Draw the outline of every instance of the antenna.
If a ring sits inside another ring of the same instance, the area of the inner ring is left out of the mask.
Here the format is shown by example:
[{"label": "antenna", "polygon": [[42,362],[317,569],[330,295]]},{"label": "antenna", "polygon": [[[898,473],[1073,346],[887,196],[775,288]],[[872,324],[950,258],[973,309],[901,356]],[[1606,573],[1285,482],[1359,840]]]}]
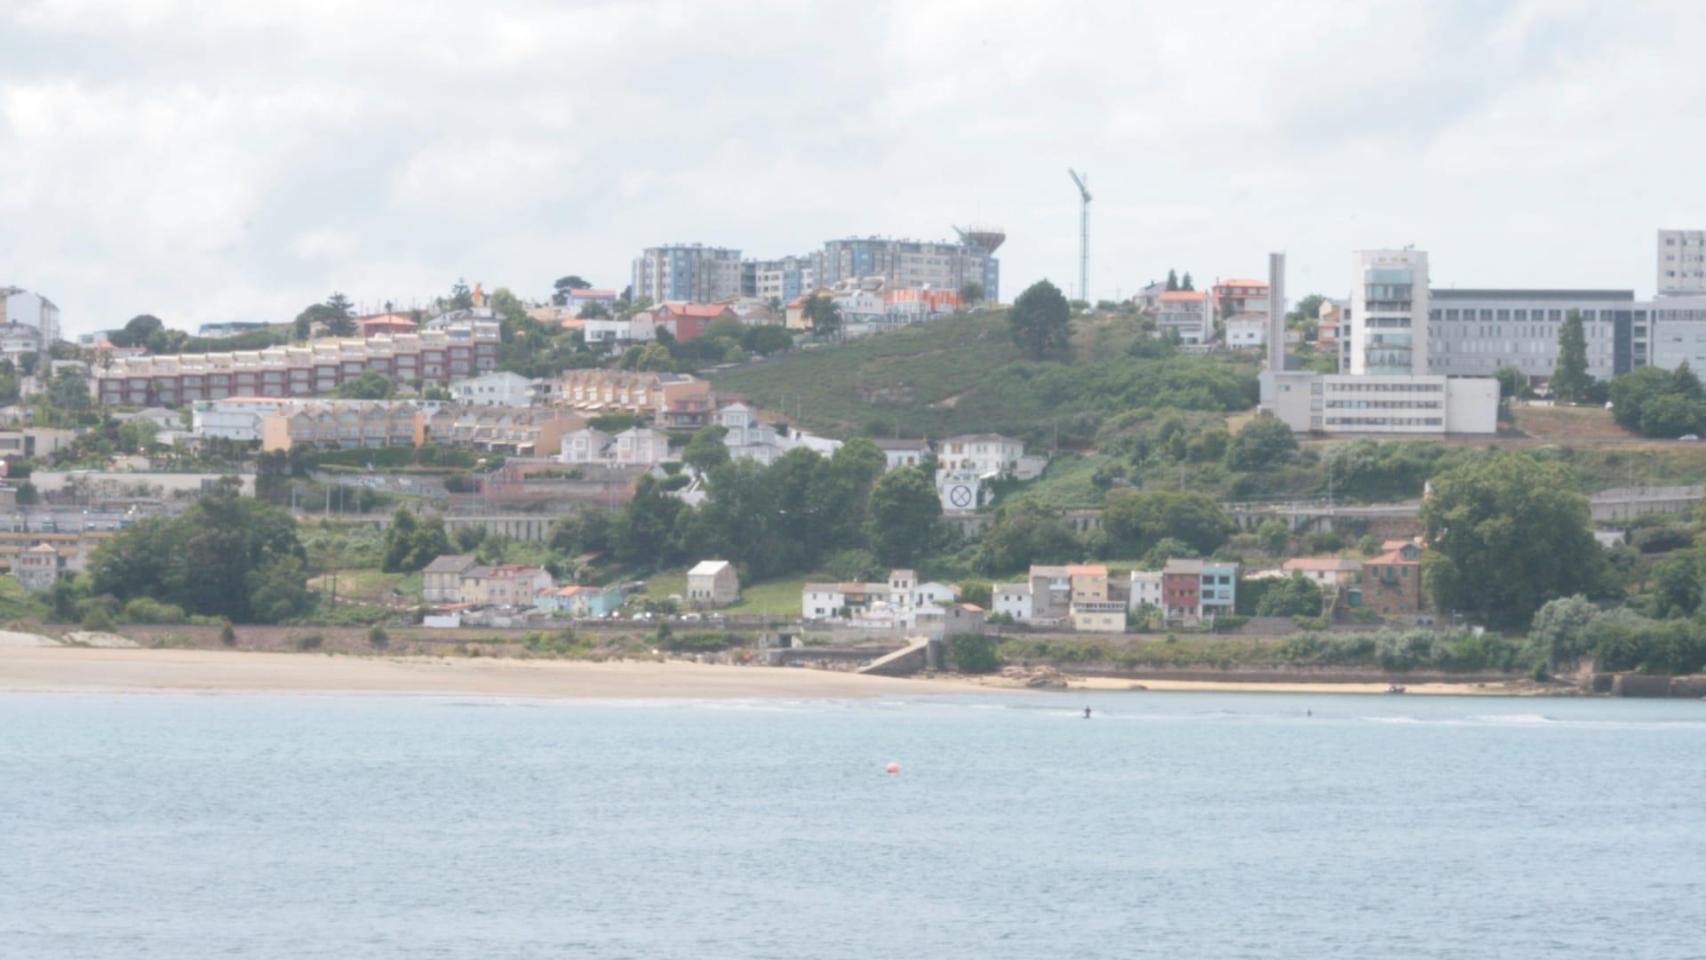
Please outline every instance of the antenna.
[{"label": "antenna", "polygon": [[1088,270],[1089,222],[1089,207],[1092,197],[1087,187],[1087,174],[1082,175],[1069,168],[1069,175],[1080,193],[1081,199],[1079,263],[1079,298],[1089,302],[1087,280]]}]

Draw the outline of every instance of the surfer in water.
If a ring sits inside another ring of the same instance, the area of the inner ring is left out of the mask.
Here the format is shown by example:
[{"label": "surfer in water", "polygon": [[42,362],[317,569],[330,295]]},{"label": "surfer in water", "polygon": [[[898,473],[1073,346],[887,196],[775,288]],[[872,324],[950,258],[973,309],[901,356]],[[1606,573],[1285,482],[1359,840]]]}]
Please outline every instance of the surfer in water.
[{"label": "surfer in water", "polygon": [[1092,714],[1091,708],[1085,706],[1084,710],[1083,717],[1085,719],[1090,719]]}]

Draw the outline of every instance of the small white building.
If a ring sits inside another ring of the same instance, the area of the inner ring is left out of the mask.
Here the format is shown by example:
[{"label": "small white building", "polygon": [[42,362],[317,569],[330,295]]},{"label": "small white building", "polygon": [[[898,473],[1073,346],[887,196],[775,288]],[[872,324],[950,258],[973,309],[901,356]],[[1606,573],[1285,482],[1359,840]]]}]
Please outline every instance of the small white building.
[{"label": "small white building", "polygon": [[589,427],[565,433],[562,440],[559,460],[569,464],[627,465],[652,467],[669,460],[669,439],[666,434],[644,427],[630,428],[614,435]]},{"label": "small white building", "polygon": [[902,438],[896,439],[887,439],[879,438],[874,440],[875,445],[883,452],[886,460],[885,470],[889,471],[912,466],[920,466],[930,454],[929,441],[921,438],[913,439]]},{"label": "small white building", "polygon": [[1033,618],[1032,585],[1028,582],[996,584],[992,585],[992,603],[996,614],[1008,616],[1017,623],[1029,623]]},{"label": "small white building", "polygon": [[739,597],[739,583],[738,574],[731,562],[720,560],[705,560],[697,564],[687,572],[687,601],[697,606],[725,606],[736,602]]},{"label": "small white building", "polygon": [[464,405],[490,405],[516,407],[530,406],[535,396],[536,388],[534,381],[509,371],[500,371],[479,376],[452,381],[447,388],[455,402]]},{"label": "small white building", "polygon": [[238,442],[259,442],[262,438],[262,426],[265,418],[292,404],[291,400],[269,397],[233,397],[220,400],[200,400],[193,403],[191,432],[199,439],[221,438]]},{"label": "small white building", "polygon": [[1146,606],[1158,610],[1162,608],[1163,591],[1162,586],[1163,576],[1160,571],[1151,571],[1133,570],[1130,574],[1128,609],[1135,612]]},{"label": "small white building", "polygon": [[1264,316],[1253,314],[1241,314],[1225,321],[1225,341],[1228,348],[1241,349],[1259,348],[1265,346],[1267,320]]},{"label": "small white building", "polygon": [[847,607],[846,594],[837,583],[806,583],[802,590],[802,617],[809,620],[825,620],[838,617],[843,609]]},{"label": "small white building", "polygon": [[52,588],[59,579],[62,563],[58,550],[50,544],[42,543],[29,548],[18,555],[13,574],[26,591],[35,592]]}]

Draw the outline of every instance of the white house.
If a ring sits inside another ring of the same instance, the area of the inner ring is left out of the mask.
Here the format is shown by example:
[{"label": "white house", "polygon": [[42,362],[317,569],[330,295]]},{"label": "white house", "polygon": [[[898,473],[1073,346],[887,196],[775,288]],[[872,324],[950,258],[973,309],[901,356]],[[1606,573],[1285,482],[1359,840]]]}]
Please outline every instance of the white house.
[{"label": "white house", "polygon": [[564,434],[561,444],[560,461],[571,464],[588,464],[654,466],[669,459],[669,442],[667,434],[644,427],[629,428],[613,436],[590,426]]},{"label": "white house", "polygon": [[687,572],[687,600],[694,605],[705,606],[724,606],[734,603],[739,598],[739,581],[737,572],[731,563],[721,560],[705,560],[697,564]]},{"label": "white house", "polygon": [[913,439],[900,438],[896,439],[887,439],[879,438],[873,441],[884,454],[886,462],[885,470],[890,471],[905,467],[921,465],[930,453],[929,441],[921,438]]},{"label": "white house", "polygon": [[1161,609],[1163,593],[1162,588],[1163,574],[1159,571],[1147,571],[1135,570],[1130,573],[1130,585],[1128,603],[1128,609],[1135,612],[1146,605],[1157,610]]},{"label": "white house", "polygon": [[1263,315],[1241,314],[1225,321],[1225,342],[1229,348],[1259,348],[1265,345],[1267,320]]},{"label": "white house", "polygon": [[620,346],[655,340],[656,336],[655,315],[650,311],[640,311],[628,318],[589,318],[581,322],[583,335],[588,345]]},{"label": "white house", "polygon": [[1040,475],[1047,462],[1045,457],[1026,457],[1024,442],[997,434],[973,434],[950,437],[942,441],[938,450],[938,462],[940,470],[967,471],[985,477],[1011,474],[1021,480],[1033,479]]},{"label": "white house", "polygon": [[797,431],[789,432],[786,426],[777,427],[762,422],[753,408],[738,402],[718,410],[715,422],[725,429],[723,441],[732,459],[749,459],[768,465],[789,451],[798,448],[805,448],[826,456],[831,455],[841,446],[841,442],[818,437]]},{"label": "white house", "polygon": [[993,584],[992,591],[993,606],[995,614],[1004,614],[1016,622],[1030,622],[1033,618],[1032,585],[1028,582]]},{"label": "white house", "polygon": [[529,406],[533,401],[535,393],[535,383],[530,379],[508,371],[500,371],[479,376],[452,381],[448,388],[455,402],[465,405],[494,405],[520,407]]},{"label": "white house", "polygon": [[846,594],[838,583],[806,583],[802,591],[802,616],[809,620],[825,620],[837,617],[847,605]]},{"label": "white house", "polygon": [[264,418],[291,404],[288,399],[263,397],[234,397],[221,400],[196,400],[192,407],[192,432],[198,439],[221,438],[241,442],[260,441]]}]

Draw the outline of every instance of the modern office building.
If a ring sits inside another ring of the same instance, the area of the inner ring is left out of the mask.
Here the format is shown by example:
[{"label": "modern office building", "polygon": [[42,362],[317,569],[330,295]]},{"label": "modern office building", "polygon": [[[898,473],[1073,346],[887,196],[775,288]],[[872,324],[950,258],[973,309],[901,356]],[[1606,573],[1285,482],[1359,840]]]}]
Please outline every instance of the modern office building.
[{"label": "modern office building", "polygon": [[1551,378],[1557,365],[1559,332],[1564,320],[1573,312],[1582,316],[1589,374],[1604,380],[1648,362],[1652,304],[1636,302],[1632,290],[1433,289],[1430,296],[1427,360],[1429,373],[1457,376],[1493,376],[1502,367],[1514,367],[1533,380]]},{"label": "modern office building", "polygon": [[1706,373],[1706,295],[1662,297],[1652,301],[1635,304],[1635,328],[1640,329],[1643,322],[1650,322],[1652,331],[1647,362],[1663,369],[1672,370],[1685,363],[1698,374]]},{"label": "modern office building", "polygon": [[1427,351],[1429,308],[1428,256],[1424,251],[1408,249],[1360,251],[1354,254],[1351,310],[1353,318],[1348,373],[1355,375],[1399,375],[1428,373]]},{"label": "modern office building", "polygon": [[637,300],[644,298],[655,304],[670,301],[712,303],[742,295],[743,268],[739,250],[691,244],[647,248],[632,263],[632,296]]},{"label": "modern office building", "polygon": [[1660,229],[1657,234],[1656,279],[1656,291],[1660,297],[1670,296],[1706,294],[1706,230]]}]

